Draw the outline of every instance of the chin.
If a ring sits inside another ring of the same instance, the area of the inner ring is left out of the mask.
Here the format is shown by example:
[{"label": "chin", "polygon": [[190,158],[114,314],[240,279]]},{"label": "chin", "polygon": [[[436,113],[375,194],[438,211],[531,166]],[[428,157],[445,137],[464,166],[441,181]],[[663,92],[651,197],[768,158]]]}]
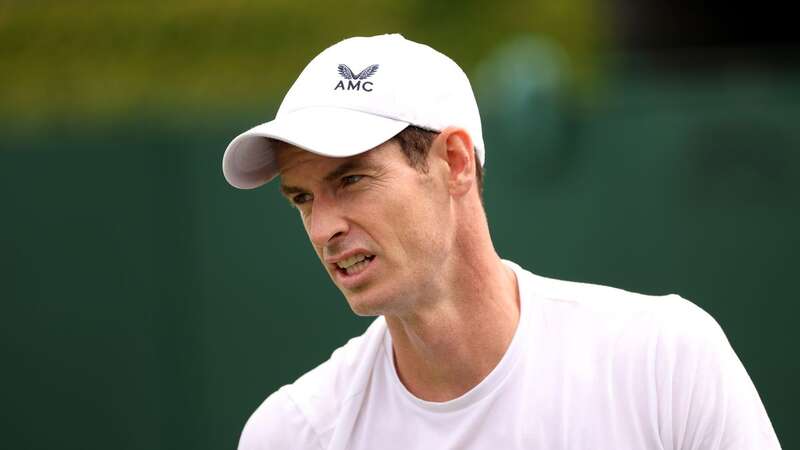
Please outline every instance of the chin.
[{"label": "chin", "polygon": [[384,314],[385,309],[385,305],[378,301],[367,301],[364,299],[357,299],[352,296],[345,295],[346,298],[351,309],[356,315],[365,317],[374,316],[378,316]]},{"label": "chin", "polygon": [[377,316],[387,314],[387,312],[397,307],[392,296],[384,295],[373,292],[355,292],[343,293],[351,309],[356,315],[365,317],[372,316]]}]

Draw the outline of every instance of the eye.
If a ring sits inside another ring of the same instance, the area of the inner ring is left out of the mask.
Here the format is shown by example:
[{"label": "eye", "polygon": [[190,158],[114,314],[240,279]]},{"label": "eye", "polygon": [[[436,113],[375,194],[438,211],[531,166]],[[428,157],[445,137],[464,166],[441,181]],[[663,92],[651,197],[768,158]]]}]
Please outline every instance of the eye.
[{"label": "eye", "polygon": [[308,202],[312,200],[312,196],[310,194],[306,193],[302,193],[297,195],[296,195],[291,198],[293,204],[298,205],[300,205]]},{"label": "eye", "polygon": [[359,181],[363,178],[363,175],[350,175],[342,177],[341,182],[342,186],[346,186],[351,185],[358,182]]}]

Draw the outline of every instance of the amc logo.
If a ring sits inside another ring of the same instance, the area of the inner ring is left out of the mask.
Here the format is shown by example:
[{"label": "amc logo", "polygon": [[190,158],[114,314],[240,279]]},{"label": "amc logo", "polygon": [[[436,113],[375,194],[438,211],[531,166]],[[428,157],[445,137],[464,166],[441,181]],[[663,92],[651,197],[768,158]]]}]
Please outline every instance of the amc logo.
[{"label": "amc logo", "polygon": [[[339,64],[337,70],[339,74],[345,80],[339,80],[333,90],[349,90],[372,92],[373,82],[364,80],[370,77],[378,70],[379,66],[378,64],[374,64],[366,68],[357,74],[354,74],[348,66],[344,64]],[[347,80],[347,84],[343,83]]]}]

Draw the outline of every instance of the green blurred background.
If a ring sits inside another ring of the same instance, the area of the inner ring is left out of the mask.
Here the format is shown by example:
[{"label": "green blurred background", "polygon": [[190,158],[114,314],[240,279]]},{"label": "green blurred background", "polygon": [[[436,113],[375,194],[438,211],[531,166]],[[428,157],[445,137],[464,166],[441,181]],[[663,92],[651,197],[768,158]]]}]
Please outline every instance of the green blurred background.
[{"label": "green blurred background", "polygon": [[368,326],[369,319],[355,317],[315,260],[298,219],[272,187],[239,192],[226,184],[220,171],[222,151],[234,135],[273,116],[286,89],[311,57],[332,43],[349,36],[399,32],[452,56],[471,77],[483,115],[487,152],[486,206],[499,254],[543,275],[605,284],[652,294],[679,293],[709,311],[721,324],[760,392],[784,449],[800,448],[800,434],[792,424],[800,401],[796,289],[800,240],[800,71],[797,39],[777,23],[780,13],[732,12],[721,1],[694,8],[690,2],[560,0],[552,2],[436,2],[358,1],[316,4],[285,1],[0,1],[0,237],[2,364],[0,389],[4,448],[125,449],[233,449],[246,418],[269,393],[326,359],[332,350]]}]

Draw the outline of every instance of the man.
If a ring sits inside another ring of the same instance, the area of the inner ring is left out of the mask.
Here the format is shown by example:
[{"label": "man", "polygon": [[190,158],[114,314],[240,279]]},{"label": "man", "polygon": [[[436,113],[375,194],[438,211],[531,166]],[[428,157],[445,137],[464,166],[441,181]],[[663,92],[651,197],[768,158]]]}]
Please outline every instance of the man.
[{"label": "man", "polygon": [[777,449],[778,441],[754,386],[716,322],[698,307],[676,296],[652,297],[599,286],[541,278],[495,254],[481,200],[482,167],[486,158],[478,109],[467,77],[452,60],[430,48],[394,35],[347,39],[327,49],[311,61],[288,92],[274,120],[251,129],[234,139],[225,152],[222,169],[229,183],[240,188],[255,188],[280,175],[281,191],[298,211],[319,259],[356,314],[378,316],[365,333],[334,352],[329,360],[269,397],[246,422],[239,449],[642,449]]}]

